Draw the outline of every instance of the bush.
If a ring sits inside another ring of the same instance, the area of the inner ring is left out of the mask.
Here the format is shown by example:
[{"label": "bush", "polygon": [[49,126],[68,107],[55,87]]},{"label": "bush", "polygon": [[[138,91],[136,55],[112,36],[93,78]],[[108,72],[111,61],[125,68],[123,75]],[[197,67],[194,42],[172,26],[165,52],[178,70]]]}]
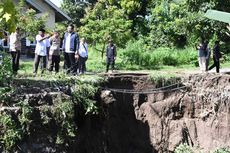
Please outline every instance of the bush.
[{"label": "bush", "polygon": [[214,153],[230,153],[230,150],[227,148],[219,148],[221,149],[217,149]]},{"label": "bush", "polygon": [[13,72],[12,74],[11,62],[10,57],[6,54],[2,52],[0,52],[0,54],[2,57],[0,63],[0,87],[4,87],[9,85],[10,81],[12,80]]},{"label": "bush", "polygon": [[[1,128],[0,135],[0,144],[1,142],[0,150],[1,152],[1,149],[4,150],[8,150],[9,152],[13,152],[13,150],[17,143],[21,140],[23,136],[23,132],[20,127],[16,124],[15,120],[12,119],[12,116],[4,112],[1,112],[0,115],[0,130]],[[2,146],[4,148],[1,148]]]},{"label": "bush", "polygon": [[133,41],[129,41],[127,44],[126,48],[123,51],[122,49],[123,55],[122,54],[123,58],[123,62],[125,63],[129,63],[132,64],[141,65],[141,63],[142,63],[144,59],[142,55],[141,54],[141,53],[145,53],[146,51],[144,47],[144,45],[145,45],[143,41],[139,40],[134,42]]},{"label": "bush", "polygon": [[134,65],[132,64],[138,65],[145,68],[158,68],[158,67],[163,65],[174,66],[178,66],[182,65],[191,64],[195,65],[197,62],[197,52],[195,49],[191,48],[187,48],[179,50],[178,49],[170,48],[158,48],[154,50],[148,49],[146,48],[148,48],[142,40],[139,40],[134,42],[132,41],[128,42],[127,47],[123,50],[122,51],[122,56],[124,64],[125,65],[130,64]]},{"label": "bush", "polygon": [[193,151],[191,147],[186,144],[181,144],[175,149],[175,153],[193,153]]},{"label": "bush", "polygon": [[170,54],[166,55],[168,56],[163,57],[162,61],[163,63],[163,65],[176,66],[178,65],[178,60],[175,58],[177,57],[175,57]]}]

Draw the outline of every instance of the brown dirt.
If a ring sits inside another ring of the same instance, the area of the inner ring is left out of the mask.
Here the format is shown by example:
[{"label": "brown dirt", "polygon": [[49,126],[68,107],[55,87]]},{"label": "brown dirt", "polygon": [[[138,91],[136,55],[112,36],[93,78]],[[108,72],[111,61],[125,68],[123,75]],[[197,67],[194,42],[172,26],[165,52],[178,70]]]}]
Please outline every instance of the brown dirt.
[{"label": "brown dirt", "polygon": [[[96,120],[92,119],[88,120],[84,125],[80,134],[84,141],[77,145],[86,153],[96,152],[113,153],[153,153],[157,152],[161,153],[172,152],[180,143],[186,143],[189,145],[205,152],[213,151],[217,148],[230,146],[229,136],[230,134],[230,118],[229,95],[230,86],[229,88],[230,75],[200,74],[195,74],[183,79],[184,84],[188,87],[186,91],[182,90],[149,94],[136,94],[118,93],[107,90],[102,91],[101,95],[101,99],[104,113],[104,117]],[[144,75],[123,75],[109,76],[107,87],[111,88],[143,90],[157,87]]]},{"label": "brown dirt", "polygon": [[[179,144],[186,143],[207,153],[221,147],[230,147],[229,137],[230,133],[230,108],[229,104],[230,94],[230,75],[202,74],[193,74],[183,78],[183,84],[188,88],[172,91],[153,93],[149,94],[141,93],[126,93],[111,91],[109,89],[126,89],[140,92],[160,87],[160,85],[151,81],[148,75],[144,73],[132,74],[134,73],[124,73],[122,74],[113,74],[108,76],[107,81],[97,97],[100,111],[99,115],[88,115],[82,118],[76,111],[76,120],[78,126],[78,130],[76,139],[72,141],[71,146],[66,146],[61,148],[49,139],[55,136],[55,127],[43,128],[45,127],[35,127],[29,138],[19,145],[23,149],[34,153],[36,149],[46,153],[51,152],[90,153],[172,153]],[[64,100],[72,98],[68,94],[68,87],[63,87],[63,94],[58,93],[60,89],[53,87],[47,88],[48,84],[46,85],[40,81],[38,84],[43,85],[39,88],[33,87],[29,81],[23,85],[19,84],[27,95],[20,95],[20,90],[17,97],[23,99],[27,98],[31,104],[37,107],[44,105],[50,105],[60,98]],[[28,91],[22,87],[27,86]]]}]

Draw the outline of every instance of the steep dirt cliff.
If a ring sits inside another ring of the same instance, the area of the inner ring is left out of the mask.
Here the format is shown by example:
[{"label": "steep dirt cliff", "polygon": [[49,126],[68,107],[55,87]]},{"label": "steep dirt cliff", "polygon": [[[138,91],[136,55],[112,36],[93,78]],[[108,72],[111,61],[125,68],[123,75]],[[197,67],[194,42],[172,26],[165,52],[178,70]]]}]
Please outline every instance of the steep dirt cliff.
[{"label": "steep dirt cliff", "polygon": [[[114,76],[110,77],[107,85],[107,89],[103,90],[101,94],[101,104],[105,115],[100,119],[89,119],[84,125],[80,134],[84,142],[80,142],[80,152],[84,152],[88,153],[93,152],[126,153],[153,153],[157,152],[161,153],[172,152],[180,143],[186,143],[191,146],[205,152],[212,151],[217,148],[230,146],[229,136],[230,132],[229,117],[230,113],[229,100],[229,88],[230,76],[226,75],[200,74],[192,75],[183,79],[183,84],[172,86],[161,90],[157,90],[152,93],[148,89],[158,89],[162,84],[151,82],[146,75],[139,76],[129,75]],[[132,90],[113,90],[115,89],[134,89]]]},{"label": "steep dirt cliff", "polygon": [[[149,76],[145,74],[114,74],[107,77],[107,80],[93,99],[97,101],[97,105],[99,109],[97,115],[89,114],[85,116],[81,106],[76,103],[72,106],[74,110],[72,118],[66,115],[70,106],[66,107],[61,104],[73,103],[72,88],[68,86],[47,83],[42,81],[38,82],[24,81],[24,84],[15,82],[17,89],[8,100],[12,103],[0,107],[0,112],[6,112],[14,117],[24,112],[19,107],[13,105],[18,101],[27,101],[32,111],[28,128],[28,134],[21,139],[17,144],[17,152],[40,152],[49,153],[53,152],[70,153],[162,153],[173,152],[178,145],[182,143],[186,143],[191,146],[205,152],[212,151],[217,148],[230,146],[229,136],[230,134],[230,113],[229,100],[230,96],[229,75],[199,74],[193,75],[179,79],[165,80],[151,80]],[[68,129],[72,129],[75,135],[67,138],[62,143],[58,138],[59,133],[67,137],[69,133]],[[68,125],[72,127],[69,123],[74,124],[74,128],[64,128]],[[69,122],[58,121],[59,119],[69,120]],[[62,109],[67,109],[67,111],[62,111]],[[0,150],[4,148],[0,145]]]}]

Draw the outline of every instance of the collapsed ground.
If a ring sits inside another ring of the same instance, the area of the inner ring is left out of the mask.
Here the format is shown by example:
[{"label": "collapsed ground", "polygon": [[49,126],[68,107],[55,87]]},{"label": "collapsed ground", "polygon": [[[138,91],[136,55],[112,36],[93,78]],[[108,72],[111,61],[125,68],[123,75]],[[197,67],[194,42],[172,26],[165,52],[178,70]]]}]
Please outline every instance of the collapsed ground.
[{"label": "collapsed ground", "polygon": [[218,75],[214,74],[195,74],[178,78],[178,77],[166,78],[152,78],[148,75],[144,73],[124,73],[122,74],[112,74],[108,76],[91,79],[83,78],[79,79],[75,78],[70,78],[63,81],[45,81],[22,79],[15,79],[13,85],[14,89],[1,98],[0,137],[1,142],[0,151],[7,150],[16,152],[58,152],[89,153],[139,153],[172,152],[182,143],[186,143],[192,147],[205,152],[209,151],[213,151],[217,148],[230,146],[228,139],[229,131],[229,87],[230,76],[227,74]]}]

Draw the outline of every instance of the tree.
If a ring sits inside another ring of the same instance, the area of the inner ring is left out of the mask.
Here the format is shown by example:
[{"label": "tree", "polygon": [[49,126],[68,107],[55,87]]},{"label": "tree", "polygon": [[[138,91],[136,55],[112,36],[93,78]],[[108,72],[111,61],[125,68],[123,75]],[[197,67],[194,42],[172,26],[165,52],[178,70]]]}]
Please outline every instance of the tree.
[{"label": "tree", "polygon": [[19,26],[24,33],[25,31],[26,36],[33,37],[37,34],[38,29],[42,27],[45,27],[46,15],[39,17],[36,16],[36,14],[35,10],[31,9],[27,9],[25,13],[24,0],[22,0],[20,1],[18,6],[15,6],[12,0],[3,0],[1,4],[0,5],[0,28],[3,33],[3,31],[7,31],[10,33],[15,31],[16,26]]},{"label": "tree", "polygon": [[129,20],[132,20],[132,24],[131,28],[132,34],[134,37],[138,37],[140,35],[146,35],[149,31],[149,30],[147,22],[147,18],[146,18],[149,13],[149,9],[152,3],[152,0],[110,0],[108,1],[110,5],[114,5],[123,10],[125,15],[127,16]]},{"label": "tree", "polygon": [[151,45],[155,46],[155,47],[164,45],[171,46],[183,47],[188,44],[194,44],[200,37],[204,37],[207,39],[212,39],[214,36],[226,41],[225,35],[226,25],[220,22],[210,20],[204,17],[204,13],[209,9],[225,10],[230,9],[230,7],[227,3],[214,0],[179,0],[175,1],[171,0],[157,0],[154,5],[151,11],[150,20],[150,25],[151,31],[150,35]]},{"label": "tree", "polygon": [[148,16],[149,11],[148,7],[149,8],[152,2],[150,1],[152,0],[120,0],[120,2],[121,8],[126,12],[124,13],[128,15],[129,20],[132,20],[132,24],[133,22],[131,29],[134,37],[138,37],[140,35],[146,35],[148,34],[150,30],[148,27],[148,22],[146,17]]},{"label": "tree", "polygon": [[17,25],[18,25],[25,34],[25,36],[30,37],[28,38],[33,40],[37,33],[40,28],[44,28],[45,27],[45,23],[47,18],[47,15],[42,15],[44,16],[38,17],[36,15],[36,11],[32,9],[27,9],[25,13],[19,13],[18,16],[19,21]]},{"label": "tree", "polygon": [[11,32],[15,30],[17,21],[17,16],[16,18],[17,11],[12,1],[13,0],[2,0],[0,4],[0,26],[1,36],[3,31],[7,31]]},{"label": "tree", "polygon": [[75,26],[80,27],[82,25],[80,21],[84,16],[86,12],[85,10],[86,8],[94,5],[97,1],[98,0],[85,0],[87,1],[79,0],[63,0],[63,3],[61,4],[61,8],[70,16],[72,20],[71,23],[77,25]]},{"label": "tree", "polygon": [[[2,0],[0,4],[0,34],[3,35],[3,32],[7,31],[12,32],[15,30],[16,26],[17,19],[16,16],[16,10],[12,0]],[[10,59],[6,56],[1,53],[0,66],[0,98],[2,94],[8,91],[8,89],[12,76],[13,72],[12,74],[11,68]]]},{"label": "tree", "polygon": [[94,43],[92,44],[103,44],[103,45],[102,49],[98,49],[102,54],[102,58],[105,51],[105,46],[108,39],[112,38],[115,43],[120,47],[124,47],[127,41],[131,39],[131,29],[132,21],[128,19],[123,10],[118,8],[117,6],[111,5],[105,0],[99,0],[101,1],[97,2],[94,8],[88,11],[84,19],[82,19],[82,23],[85,25],[80,28],[80,35],[86,38],[89,41]]},{"label": "tree", "polygon": [[33,40],[37,33],[40,28],[45,28],[45,23],[47,19],[48,14],[44,14],[44,15],[38,17],[36,11],[32,9],[25,9],[25,0],[20,0],[18,5],[16,7],[17,11],[17,15],[16,15],[18,20],[17,27],[18,25],[23,33],[24,31],[25,36],[28,37]]}]

